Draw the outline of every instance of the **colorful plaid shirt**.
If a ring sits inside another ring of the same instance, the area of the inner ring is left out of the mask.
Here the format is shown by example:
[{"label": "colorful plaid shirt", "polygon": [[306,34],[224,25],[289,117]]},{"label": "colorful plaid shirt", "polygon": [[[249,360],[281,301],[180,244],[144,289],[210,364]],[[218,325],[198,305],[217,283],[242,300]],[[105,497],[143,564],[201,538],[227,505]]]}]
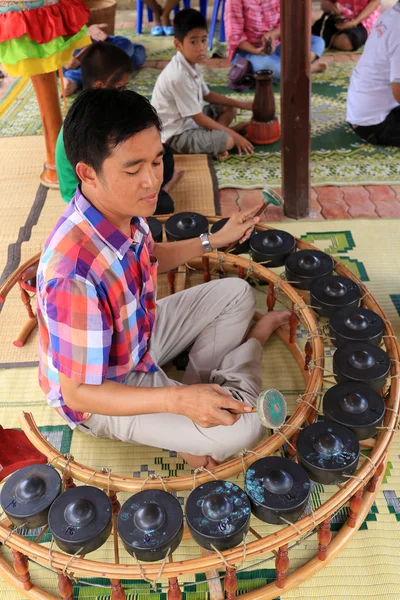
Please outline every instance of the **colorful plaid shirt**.
[{"label": "colorful plaid shirt", "polygon": [[[359,15],[361,12],[368,4],[370,0],[340,0],[340,4],[342,8],[341,12],[346,18],[346,20],[351,20]],[[380,9],[378,6],[368,17],[362,21],[362,24],[365,28],[369,34],[371,32],[372,28],[380,13]]]},{"label": "colorful plaid shirt", "polygon": [[228,44],[228,53],[229,59],[231,62],[241,42],[246,41],[257,47],[262,46],[262,36],[268,32],[280,27],[280,0],[226,0],[224,18],[226,33]]},{"label": "colorful plaid shirt", "polygon": [[128,238],[97,211],[77,189],[76,195],[66,209],[46,243],[39,265],[37,277],[37,311],[39,327],[39,382],[49,404],[59,412],[72,428],[91,415],[73,410],[64,403],[59,380],[59,372],[80,383],[99,385],[106,379],[123,383],[130,370],[152,372],[158,370],[147,349],[155,319],[157,262],[151,254],[154,246],[146,220],[135,218],[132,225],[132,237]]}]

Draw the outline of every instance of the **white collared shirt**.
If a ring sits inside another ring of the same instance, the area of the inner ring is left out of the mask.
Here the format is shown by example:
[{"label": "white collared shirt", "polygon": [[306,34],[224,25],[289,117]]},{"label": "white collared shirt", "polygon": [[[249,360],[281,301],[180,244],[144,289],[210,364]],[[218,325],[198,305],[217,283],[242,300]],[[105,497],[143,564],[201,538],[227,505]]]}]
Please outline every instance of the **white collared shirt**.
[{"label": "white collared shirt", "polygon": [[394,7],[385,11],[378,19],[365,45],[364,51],[351,76],[347,100],[347,121],[354,125],[367,126],[376,125],[384,121],[389,113],[399,105],[392,92],[392,83],[400,82],[400,3],[398,2]]},{"label": "white collared shirt", "polygon": [[180,134],[189,129],[197,128],[196,124],[191,117],[196,114],[201,113],[205,104],[204,97],[210,91],[203,78],[198,65],[192,67],[179,50],[159,76],[156,82],[151,101],[161,120],[163,127],[161,136],[163,143],[169,140],[172,136]]}]

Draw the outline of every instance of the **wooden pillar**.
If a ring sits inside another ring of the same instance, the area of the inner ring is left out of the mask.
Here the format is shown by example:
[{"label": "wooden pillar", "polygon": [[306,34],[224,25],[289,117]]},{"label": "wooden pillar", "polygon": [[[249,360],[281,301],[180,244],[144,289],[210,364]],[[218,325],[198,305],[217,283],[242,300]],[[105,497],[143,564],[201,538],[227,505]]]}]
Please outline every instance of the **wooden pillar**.
[{"label": "wooden pillar", "polygon": [[73,584],[69,577],[62,573],[58,573],[58,588],[61,595],[62,600],[73,600]]},{"label": "wooden pillar", "polygon": [[385,458],[383,458],[379,464],[376,470],[369,483],[368,491],[372,493],[376,492],[376,487],[384,471],[385,462]]},{"label": "wooden pillar", "polygon": [[182,594],[177,577],[171,577],[168,581],[168,588],[167,599],[170,600],[181,600],[182,596]]},{"label": "wooden pillar", "polygon": [[226,600],[235,600],[236,594],[238,587],[238,582],[236,572],[236,568],[230,567],[226,567],[226,571],[224,584]]},{"label": "wooden pillar", "polygon": [[311,0],[280,0],[281,14],[281,128],[282,191],[284,199],[284,211],[286,216],[297,219],[307,217],[309,213],[310,183],[310,160],[311,138],[310,110],[311,96],[310,54],[311,26]]}]

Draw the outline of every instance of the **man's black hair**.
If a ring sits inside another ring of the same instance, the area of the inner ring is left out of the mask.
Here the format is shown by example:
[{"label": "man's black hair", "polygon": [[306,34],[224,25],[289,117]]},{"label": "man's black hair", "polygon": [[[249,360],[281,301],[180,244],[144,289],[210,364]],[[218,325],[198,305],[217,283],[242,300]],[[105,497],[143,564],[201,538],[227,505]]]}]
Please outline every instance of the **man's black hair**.
[{"label": "man's black hair", "polygon": [[69,110],[64,123],[63,137],[66,155],[74,170],[79,162],[83,162],[93,168],[96,173],[101,173],[103,161],[109,157],[117,146],[128,139],[144,130],[154,127],[159,131],[161,130],[161,122],[155,110],[147,99],[135,92],[124,88],[94,88],[83,91],[75,100]]},{"label": "man's black hair", "polygon": [[131,58],[120,48],[112,44],[105,42],[95,42],[85,52],[82,58],[81,65],[82,81],[83,89],[93,88],[97,81],[111,87],[116,85],[121,79],[123,75],[132,73],[133,69]]},{"label": "man's black hair", "polygon": [[173,23],[174,29],[174,34],[175,38],[182,42],[187,35],[194,29],[203,29],[207,32],[207,23],[205,18],[200,12],[196,10],[191,8],[187,8],[179,11],[176,15]]}]

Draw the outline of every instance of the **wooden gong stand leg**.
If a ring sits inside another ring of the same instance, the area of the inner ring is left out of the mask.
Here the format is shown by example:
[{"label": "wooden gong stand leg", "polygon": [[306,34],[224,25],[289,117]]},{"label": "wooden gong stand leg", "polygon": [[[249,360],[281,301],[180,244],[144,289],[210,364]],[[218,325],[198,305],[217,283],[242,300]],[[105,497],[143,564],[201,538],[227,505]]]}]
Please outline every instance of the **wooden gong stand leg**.
[{"label": "wooden gong stand leg", "polygon": [[295,343],[296,330],[298,322],[298,318],[295,312],[295,306],[294,301],[292,301],[292,305],[291,314],[289,318],[289,326],[290,330],[289,337],[289,341],[290,345]]},{"label": "wooden gong stand leg", "polygon": [[359,489],[353,496],[350,501],[350,509],[349,516],[347,522],[347,526],[354,528],[356,525],[357,518],[362,504],[362,500],[364,488]]},{"label": "wooden gong stand leg", "polygon": [[305,354],[305,358],[304,371],[308,371],[309,369],[309,365],[312,358],[312,345],[310,341],[308,340],[307,339],[304,350]]},{"label": "wooden gong stand leg", "polygon": [[225,596],[227,600],[235,600],[236,594],[238,587],[238,583],[236,571],[235,567],[228,567],[227,565],[224,583],[225,592]]},{"label": "wooden gong stand leg", "polygon": [[57,138],[62,124],[62,118],[55,72],[37,75],[31,77],[39,108],[43,126],[43,130],[46,149],[46,160],[44,164],[44,170],[39,179],[43,185],[50,188],[58,188],[58,180],[55,163],[55,151]]},{"label": "wooden gong stand leg", "polygon": [[28,293],[21,285],[21,281],[19,281],[20,290],[20,294],[22,302],[24,305],[28,313],[29,318],[32,319],[36,318],[36,317],[32,309],[31,302],[31,297]]},{"label": "wooden gong stand leg", "polygon": [[296,455],[296,450],[295,452],[297,440],[300,431],[296,431],[290,439],[289,442],[290,440],[291,445],[287,444],[287,451],[288,453],[290,458],[293,459]]},{"label": "wooden gong stand leg", "polygon": [[276,586],[281,589],[285,586],[287,572],[289,567],[288,548],[287,544],[279,548],[275,563],[276,571]]},{"label": "wooden gong stand leg", "polygon": [[33,586],[31,581],[28,563],[28,559],[25,555],[18,551],[12,551],[13,559],[13,563],[14,569],[19,578],[23,585],[24,590],[29,591]]},{"label": "wooden gong stand leg", "polygon": [[68,576],[63,573],[58,573],[57,578],[58,576],[58,588],[60,593],[63,600],[73,600],[73,584],[71,580]]},{"label": "wooden gong stand leg", "polygon": [[376,487],[384,471],[385,461],[385,455],[383,458],[377,467],[377,468],[369,483],[368,490],[370,493],[374,493],[376,491]]},{"label": "wooden gong stand leg", "polygon": [[327,554],[327,549],[332,537],[330,526],[331,521],[330,518],[326,518],[320,525],[318,529],[318,559],[322,561],[326,560]]},{"label": "wooden gong stand leg", "polygon": [[167,596],[168,600],[181,600],[182,596],[182,592],[179,585],[177,577],[172,577],[168,579],[168,589]]},{"label": "wooden gong stand leg", "polygon": [[275,302],[276,302],[274,290],[274,284],[271,280],[269,283],[269,290],[266,302],[268,308],[268,312],[270,312],[274,310]]}]

